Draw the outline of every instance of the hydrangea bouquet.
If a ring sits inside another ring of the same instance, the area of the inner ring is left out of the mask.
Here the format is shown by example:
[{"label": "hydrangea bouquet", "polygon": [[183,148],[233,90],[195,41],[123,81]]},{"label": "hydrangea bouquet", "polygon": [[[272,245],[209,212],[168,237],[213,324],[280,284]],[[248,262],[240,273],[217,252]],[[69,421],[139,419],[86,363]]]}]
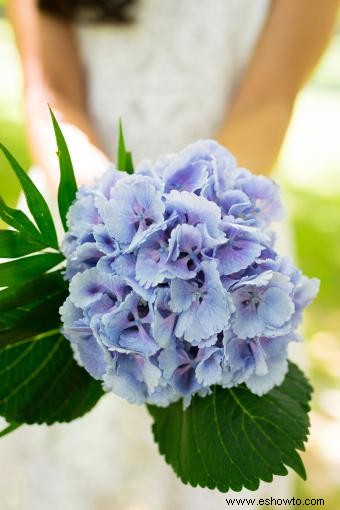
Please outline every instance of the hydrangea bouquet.
[{"label": "hydrangea bouquet", "polygon": [[302,449],[308,433],[308,405],[311,389],[300,370],[286,359],[288,343],[299,339],[297,332],[304,309],[317,294],[318,282],[303,275],[288,258],[281,257],[275,249],[275,235],[270,229],[271,222],[281,220],[283,213],[278,188],[273,181],[238,167],[235,159],[225,148],[210,140],[193,143],[177,154],[162,157],[154,163],[144,161],[133,171],[132,154],[126,151],[121,127],[117,167],[113,166],[91,186],[77,187],[65,140],[51,111],[57,141],[61,175],[58,196],[60,216],[66,233],[60,249],[53,219],[44,198],[10,153],[2,146],[4,153],[20,181],[32,218],[0,201],[0,217],[12,228],[0,231],[0,257],[7,259],[0,266],[0,412],[9,424],[2,435],[24,424],[72,421],[90,410],[105,392],[112,392],[133,404],[145,404],[153,419],[153,433],[161,453],[183,482],[222,490],[257,489],[260,480],[271,481],[274,474],[285,475],[289,466],[304,478],[305,470],[296,449]]}]

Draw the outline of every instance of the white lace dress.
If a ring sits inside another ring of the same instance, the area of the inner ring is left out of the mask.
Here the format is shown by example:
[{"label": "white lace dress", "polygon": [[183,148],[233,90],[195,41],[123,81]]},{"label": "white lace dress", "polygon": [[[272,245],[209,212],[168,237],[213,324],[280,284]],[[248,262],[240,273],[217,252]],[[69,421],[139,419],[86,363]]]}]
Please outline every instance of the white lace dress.
[{"label": "white lace dress", "polygon": [[[135,160],[157,157],[160,153],[174,151],[199,138],[213,137],[226,114],[232,94],[251,56],[267,15],[270,0],[140,0],[137,21],[131,25],[119,27],[111,25],[75,27],[87,76],[89,105],[94,121],[110,155],[114,158],[118,116],[123,119],[128,145],[133,151]],[[219,492],[184,486],[175,476],[159,454],[151,436],[151,420],[143,407],[133,406],[108,393],[88,415],[68,425],[58,425],[48,428],[36,426],[24,427],[0,441],[0,510],[143,510],[226,509],[225,496]],[[286,481],[282,479],[269,492],[276,497],[287,496]]]}]

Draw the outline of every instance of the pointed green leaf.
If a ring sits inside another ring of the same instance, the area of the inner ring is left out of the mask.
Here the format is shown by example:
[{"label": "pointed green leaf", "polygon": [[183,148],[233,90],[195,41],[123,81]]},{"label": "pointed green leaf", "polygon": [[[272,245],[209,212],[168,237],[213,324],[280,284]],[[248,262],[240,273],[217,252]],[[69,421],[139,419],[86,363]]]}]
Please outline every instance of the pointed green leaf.
[{"label": "pointed green leaf", "polygon": [[[44,299],[41,295],[34,301],[21,307],[6,309],[0,312],[0,346],[15,342],[19,339],[27,338],[37,334],[41,334],[51,329],[61,327],[59,313],[59,309],[64,299],[65,294],[61,294],[61,290],[57,290],[54,295],[52,293]],[[48,311],[48,306],[52,307],[51,312],[55,313],[54,319]],[[28,321],[36,322],[29,325]],[[44,313],[47,315],[45,318]]]},{"label": "pointed green leaf", "polygon": [[43,301],[36,303],[32,308],[27,311],[23,310],[14,323],[10,324],[9,328],[0,331],[0,348],[24,340],[35,337],[39,335],[44,334],[48,331],[54,330],[58,331],[61,327],[61,322],[59,314],[59,309],[67,296],[63,294],[57,293],[50,296]]},{"label": "pointed green leaf", "polygon": [[122,124],[121,120],[119,120],[119,126],[118,145],[117,164],[118,170],[126,172],[129,174],[133,174],[134,170],[133,165],[132,156],[131,152],[127,151],[126,149],[123,131]]},{"label": "pointed green leaf", "polygon": [[14,422],[10,424],[4,429],[0,432],[0,438],[3,437],[8,434],[12,432],[18,428],[23,424],[20,423]]},{"label": "pointed green leaf", "polygon": [[43,335],[35,339],[31,339],[18,343],[9,345],[0,350],[0,414],[9,422],[20,422],[29,424],[38,423],[51,424],[55,422],[68,422],[83,415],[91,409],[103,394],[101,384],[90,376],[84,369],[78,366],[74,360],[69,342],[60,334],[51,333]]},{"label": "pointed green leaf", "polygon": [[62,271],[55,271],[50,273],[40,274],[32,280],[21,282],[4,289],[0,293],[0,345],[4,345],[15,342],[19,339],[27,338],[55,327],[60,327],[59,308],[66,298],[68,284],[63,278]]},{"label": "pointed green leaf", "polygon": [[57,154],[59,159],[60,176],[60,180],[58,192],[58,200],[60,217],[65,230],[67,230],[67,223],[66,219],[68,210],[76,197],[77,187],[74,171],[71,159],[65,139],[54,114],[50,107],[49,109],[53,124],[58,150]]},{"label": "pointed green leaf", "polygon": [[239,491],[244,487],[254,491],[258,488],[260,480],[271,481],[274,475],[287,475],[287,466],[292,467],[304,480],[306,476],[302,462],[296,450],[303,450],[308,435],[309,421],[308,415],[311,387],[300,370],[290,362],[289,371],[282,385],[261,397],[252,394],[244,385],[231,389],[213,388],[212,395],[202,398],[195,395],[189,408],[183,412],[182,402],[175,403],[166,408],[147,406],[154,420],[153,433],[161,453],[184,483],[218,489],[223,492],[230,490]]},{"label": "pointed green leaf", "polygon": [[60,253],[45,253],[41,254],[33,255],[0,264],[0,287],[8,287],[6,286],[21,284],[34,278],[59,264],[64,260],[64,256]]},{"label": "pointed green leaf", "polygon": [[28,207],[41,233],[52,248],[58,249],[58,244],[56,232],[52,217],[46,202],[43,196],[32,181],[9,151],[0,143],[0,148],[10,164],[18,179],[25,195]]},{"label": "pointed green leaf", "polygon": [[[43,274],[27,282],[21,282],[5,289],[0,292],[0,316],[5,312],[21,308],[25,309],[36,302],[44,301],[48,297],[57,293],[67,293],[68,284],[64,279],[61,271],[55,271]],[[39,289],[39,294],[37,294],[37,289]]]},{"label": "pointed green leaf", "polygon": [[129,174],[133,174],[134,172],[133,162],[132,158],[132,154],[131,152],[127,152],[126,154],[125,165],[125,171]]},{"label": "pointed green leaf", "polygon": [[[5,203],[0,195],[0,218],[8,225],[14,228],[20,232],[30,237],[43,243],[43,239],[41,234],[30,220],[22,211],[11,208]],[[46,248],[48,246],[45,241],[44,244]]]},{"label": "pointed green leaf", "polygon": [[39,251],[45,247],[44,245],[25,235],[19,232],[12,230],[0,230],[0,258],[15,258]]},{"label": "pointed green leaf", "polygon": [[22,310],[18,309],[13,309],[3,312],[1,310],[0,317],[0,331],[7,330],[14,326],[14,325],[18,319],[22,316],[23,312]]},{"label": "pointed green leaf", "polygon": [[124,171],[125,162],[126,156],[126,150],[124,137],[121,119],[119,119],[118,136],[118,148],[117,161],[117,165],[119,170]]}]

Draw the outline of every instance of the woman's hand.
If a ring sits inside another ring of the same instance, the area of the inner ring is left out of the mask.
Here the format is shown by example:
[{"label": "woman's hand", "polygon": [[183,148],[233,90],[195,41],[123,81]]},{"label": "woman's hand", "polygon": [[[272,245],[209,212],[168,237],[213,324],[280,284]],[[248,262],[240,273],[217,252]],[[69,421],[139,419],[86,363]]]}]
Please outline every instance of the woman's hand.
[{"label": "woman's hand", "polygon": [[72,27],[67,23],[55,17],[43,14],[39,11],[36,0],[8,0],[8,14],[14,28],[24,73],[24,94],[26,117],[28,126],[29,140],[32,151],[34,163],[45,170],[52,193],[56,192],[58,180],[58,162],[55,156],[55,140],[47,105],[52,106],[66,138],[76,170],[78,183],[90,182],[96,174],[100,174],[107,165],[108,161],[88,114],[85,83]]},{"label": "woman's hand", "polygon": [[268,19],[250,64],[236,92],[225,122],[217,136],[218,141],[227,146],[238,158],[240,165],[245,166],[256,172],[269,174],[278,156],[290,119],[297,93],[314,67],[325,48],[333,28],[340,0],[273,0]]}]

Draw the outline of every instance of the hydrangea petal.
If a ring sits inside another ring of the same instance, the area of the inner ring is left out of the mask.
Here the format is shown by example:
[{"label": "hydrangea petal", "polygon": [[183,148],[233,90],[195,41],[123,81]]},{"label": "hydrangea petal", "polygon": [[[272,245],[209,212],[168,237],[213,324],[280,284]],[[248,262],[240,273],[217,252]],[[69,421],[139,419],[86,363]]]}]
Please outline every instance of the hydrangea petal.
[{"label": "hydrangea petal", "polygon": [[218,237],[220,233],[219,224],[221,217],[220,211],[217,205],[201,196],[196,195],[185,191],[180,192],[173,189],[166,197],[166,209],[170,214],[176,212],[183,220],[183,222],[195,226],[201,223],[206,224],[209,234],[214,237]]}]

